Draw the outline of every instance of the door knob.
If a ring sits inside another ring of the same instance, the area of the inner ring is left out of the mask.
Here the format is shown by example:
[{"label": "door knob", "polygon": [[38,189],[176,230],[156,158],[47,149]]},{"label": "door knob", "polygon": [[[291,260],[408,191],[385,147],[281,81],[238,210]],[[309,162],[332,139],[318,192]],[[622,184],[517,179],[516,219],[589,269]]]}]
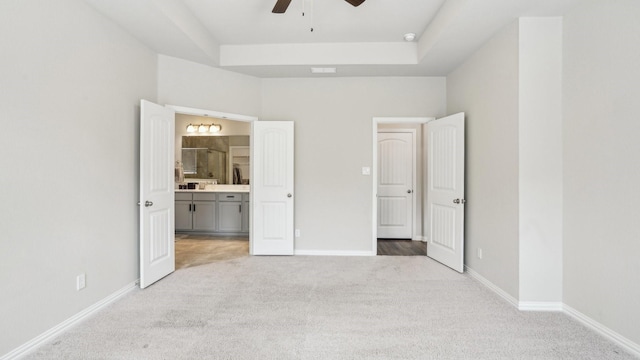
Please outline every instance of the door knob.
[{"label": "door knob", "polygon": [[290,194],[289,192],[287,195],[288,198],[291,198],[292,196],[291,192]]},{"label": "door knob", "polygon": [[460,199],[454,199],[453,202],[455,204],[460,204]]},{"label": "door knob", "polygon": [[406,193],[411,194],[412,192],[412,190],[410,189],[406,191],[408,192]]},{"label": "door knob", "polygon": [[149,201],[145,201],[145,207],[148,207],[153,206],[153,202]]}]

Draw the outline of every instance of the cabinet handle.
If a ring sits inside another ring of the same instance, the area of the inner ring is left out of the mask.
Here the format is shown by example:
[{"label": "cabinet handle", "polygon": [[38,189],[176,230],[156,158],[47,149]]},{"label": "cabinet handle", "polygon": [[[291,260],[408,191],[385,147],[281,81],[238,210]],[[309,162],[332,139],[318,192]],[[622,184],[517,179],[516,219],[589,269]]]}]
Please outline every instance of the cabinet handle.
[{"label": "cabinet handle", "polygon": [[196,206],[197,205],[193,204],[193,212],[197,211],[196,210]]},{"label": "cabinet handle", "polygon": [[239,205],[239,213],[243,212],[242,211],[241,209],[242,205]]},{"label": "cabinet handle", "polygon": [[187,211],[191,212],[192,210],[192,206],[193,205],[189,204],[189,210]]}]

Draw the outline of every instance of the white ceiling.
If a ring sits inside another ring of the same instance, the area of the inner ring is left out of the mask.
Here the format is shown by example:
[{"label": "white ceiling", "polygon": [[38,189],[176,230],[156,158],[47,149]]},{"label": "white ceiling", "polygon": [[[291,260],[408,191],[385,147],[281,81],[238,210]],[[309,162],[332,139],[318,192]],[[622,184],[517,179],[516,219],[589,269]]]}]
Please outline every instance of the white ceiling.
[{"label": "white ceiling", "polygon": [[[271,14],[275,0],[84,0],[158,53],[259,77],[360,76],[444,76],[459,65],[500,29],[522,16],[561,16],[581,0],[368,0],[357,8],[342,0],[293,0],[285,14]],[[336,74],[311,75],[310,67],[337,67]],[[410,32],[418,34],[415,42],[404,42],[403,35]]]}]

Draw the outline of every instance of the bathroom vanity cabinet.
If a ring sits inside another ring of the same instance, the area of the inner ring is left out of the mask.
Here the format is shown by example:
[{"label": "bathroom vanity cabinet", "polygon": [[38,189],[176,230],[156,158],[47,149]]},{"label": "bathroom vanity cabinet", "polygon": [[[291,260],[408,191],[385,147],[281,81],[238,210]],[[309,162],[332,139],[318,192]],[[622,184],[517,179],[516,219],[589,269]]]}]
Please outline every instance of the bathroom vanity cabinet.
[{"label": "bathroom vanity cabinet", "polygon": [[242,232],[242,194],[238,193],[218,193],[218,199],[219,219],[220,221],[218,230],[224,232]]},{"label": "bathroom vanity cabinet", "polygon": [[175,228],[176,232],[190,232],[207,233],[225,235],[247,235],[248,231],[249,193],[214,192],[208,191],[176,191],[175,196]]}]

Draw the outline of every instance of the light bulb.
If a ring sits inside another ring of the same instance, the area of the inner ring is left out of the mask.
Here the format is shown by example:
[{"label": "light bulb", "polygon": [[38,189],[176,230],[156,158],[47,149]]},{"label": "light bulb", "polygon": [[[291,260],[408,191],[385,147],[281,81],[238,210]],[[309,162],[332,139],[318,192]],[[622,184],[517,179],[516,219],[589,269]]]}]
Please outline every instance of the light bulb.
[{"label": "light bulb", "polygon": [[189,124],[186,129],[187,129],[187,132],[194,132],[196,131],[195,127],[191,124]]}]

